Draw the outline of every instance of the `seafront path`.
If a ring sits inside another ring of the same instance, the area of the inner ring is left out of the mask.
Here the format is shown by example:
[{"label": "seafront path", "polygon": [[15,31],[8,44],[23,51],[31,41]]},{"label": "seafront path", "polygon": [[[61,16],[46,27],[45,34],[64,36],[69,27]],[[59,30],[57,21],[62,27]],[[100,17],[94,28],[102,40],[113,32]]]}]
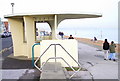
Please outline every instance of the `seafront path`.
[{"label": "seafront path", "polygon": [[[79,59],[78,59],[81,65],[89,71],[93,77],[93,79],[118,79],[118,60],[114,62],[115,61],[104,60],[103,55],[104,55],[103,51],[99,50],[99,49],[84,43],[78,42],[78,46],[79,54],[78,52]],[[2,68],[4,69],[0,70],[2,74],[2,79],[14,79],[15,81],[19,80],[20,81],[19,79],[34,79],[35,76],[38,77],[39,74],[35,69],[31,68],[31,64],[29,59],[27,63],[26,57],[25,59],[20,57],[15,57],[11,55],[2,60]],[[86,75],[81,79],[91,79],[86,77],[85,76],[90,76],[90,74],[84,74]],[[76,76],[77,76],[77,78],[81,77],[81,75],[79,71]],[[32,80],[34,81],[36,80]]]},{"label": "seafront path", "polygon": [[[98,50],[100,49],[93,47],[95,46],[89,46],[91,45],[84,44],[80,42],[78,43],[79,55],[79,61],[82,65],[83,66],[93,75],[93,79],[118,79],[118,60],[114,62],[115,61],[110,60],[112,61],[108,60],[107,61],[105,60],[104,59],[104,52],[102,50]],[[118,55],[116,55],[116,58],[118,58]]]}]

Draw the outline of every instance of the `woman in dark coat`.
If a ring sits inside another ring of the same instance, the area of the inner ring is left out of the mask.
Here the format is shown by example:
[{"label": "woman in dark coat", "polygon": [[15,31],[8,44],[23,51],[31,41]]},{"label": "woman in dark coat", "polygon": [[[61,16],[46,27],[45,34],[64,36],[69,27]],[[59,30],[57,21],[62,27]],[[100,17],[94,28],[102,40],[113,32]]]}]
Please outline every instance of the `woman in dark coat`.
[{"label": "woman in dark coat", "polygon": [[109,44],[107,40],[106,38],[103,44],[104,56],[104,60],[108,60],[108,54],[109,48]]}]

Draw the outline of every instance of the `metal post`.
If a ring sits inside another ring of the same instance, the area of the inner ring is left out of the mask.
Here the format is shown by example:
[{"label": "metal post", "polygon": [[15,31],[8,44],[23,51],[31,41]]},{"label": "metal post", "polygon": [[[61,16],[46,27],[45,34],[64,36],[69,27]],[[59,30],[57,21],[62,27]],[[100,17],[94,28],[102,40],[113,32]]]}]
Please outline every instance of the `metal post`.
[{"label": "metal post", "polygon": [[[56,56],[56,45],[54,45],[55,47],[55,58]],[[55,61],[56,63],[56,58]]]},{"label": "metal post", "polygon": [[56,68],[56,44],[54,45],[55,53],[55,73],[57,71]]},{"label": "metal post", "polygon": [[14,14],[14,3],[11,3],[12,7],[12,14]]}]

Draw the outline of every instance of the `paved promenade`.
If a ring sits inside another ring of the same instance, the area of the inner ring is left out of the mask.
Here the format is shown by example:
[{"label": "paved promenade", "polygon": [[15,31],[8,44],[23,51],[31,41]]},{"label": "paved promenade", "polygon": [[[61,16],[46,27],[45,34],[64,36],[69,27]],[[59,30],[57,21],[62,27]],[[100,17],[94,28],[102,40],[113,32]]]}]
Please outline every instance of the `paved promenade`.
[{"label": "paved promenade", "polygon": [[[118,60],[114,62],[115,61],[111,61],[107,60],[109,61],[104,60],[103,56],[104,54],[103,52],[96,48],[90,46],[86,44],[80,43],[79,41],[78,45],[79,53],[78,57],[79,55],[79,62],[92,74],[90,75],[87,71],[87,73],[83,72],[84,73],[80,72],[77,75],[77,77],[81,77],[81,75],[83,75],[85,76],[81,79],[91,79],[91,75],[93,76],[94,81],[97,79],[118,79]],[[2,65],[3,67],[2,72],[0,69],[0,73],[2,73],[2,78],[5,79],[12,79],[12,78],[16,80],[16,81],[19,79],[32,79],[34,81],[33,79],[36,78],[36,80],[37,81],[37,78],[35,77],[40,77],[37,75],[41,74],[37,71],[38,72],[34,72],[37,70],[31,68],[31,62],[30,64],[29,60],[24,62],[19,60],[16,59],[18,58],[13,59],[9,57],[6,58],[0,61],[3,61],[3,65]],[[20,62],[20,65],[17,63]],[[18,80],[20,81],[22,81],[22,80]],[[24,67],[25,66],[27,67]],[[18,68],[20,69],[17,69]]]},{"label": "paved promenade", "polygon": [[[93,79],[118,79],[118,60],[114,62],[115,61],[110,60],[112,61],[108,60],[107,61],[103,59],[105,58],[103,57],[104,55],[103,51],[101,51],[98,49],[90,46],[86,44],[80,43],[80,41],[78,45],[79,53],[79,62],[93,75]],[[118,58],[117,55],[116,57]]]}]

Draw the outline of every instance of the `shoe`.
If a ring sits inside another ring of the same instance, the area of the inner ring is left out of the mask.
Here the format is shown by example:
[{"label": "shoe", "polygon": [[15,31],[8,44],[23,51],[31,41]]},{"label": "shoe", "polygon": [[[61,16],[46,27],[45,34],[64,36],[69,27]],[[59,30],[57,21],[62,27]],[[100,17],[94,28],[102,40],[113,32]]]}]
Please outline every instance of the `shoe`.
[{"label": "shoe", "polygon": [[111,59],[112,58],[108,59],[111,60]]},{"label": "shoe", "polygon": [[113,61],[116,61],[114,58]]}]

